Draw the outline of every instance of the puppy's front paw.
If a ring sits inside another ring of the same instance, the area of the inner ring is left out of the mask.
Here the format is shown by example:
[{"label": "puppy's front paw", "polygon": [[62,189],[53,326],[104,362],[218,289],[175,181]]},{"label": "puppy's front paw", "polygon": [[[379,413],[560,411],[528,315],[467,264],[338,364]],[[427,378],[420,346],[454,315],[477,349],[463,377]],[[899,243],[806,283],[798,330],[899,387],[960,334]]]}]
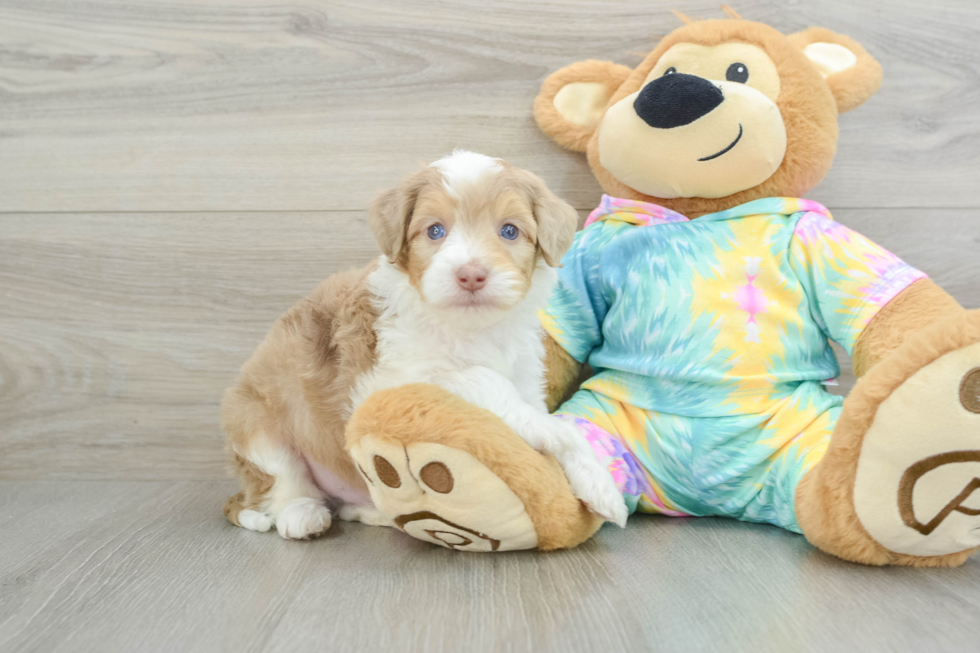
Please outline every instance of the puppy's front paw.
[{"label": "puppy's front paw", "polygon": [[622,494],[617,487],[612,475],[592,457],[576,452],[562,455],[557,458],[566,474],[572,493],[587,505],[590,511],[602,518],[615,524],[621,528],[625,527],[629,511]]},{"label": "puppy's front paw", "polygon": [[238,521],[241,526],[246,529],[258,532],[266,532],[272,528],[274,522],[271,517],[264,513],[253,510],[243,509],[238,514]]},{"label": "puppy's front paw", "polygon": [[550,417],[544,416],[539,417],[535,415],[535,418],[528,420],[519,427],[514,428],[515,432],[533,449],[540,452],[548,452],[550,448],[554,448],[552,444],[554,428],[547,422],[552,421]]},{"label": "puppy's front paw", "polygon": [[313,498],[300,498],[289,503],[276,519],[276,526],[279,533],[284,539],[308,539],[321,534],[329,529],[332,521],[330,510]]},{"label": "puppy's front paw", "polygon": [[535,450],[549,454],[557,458],[577,452],[581,453],[583,449],[583,442],[581,434],[575,426],[563,420],[547,414],[543,413],[534,417],[519,433],[524,441]]}]

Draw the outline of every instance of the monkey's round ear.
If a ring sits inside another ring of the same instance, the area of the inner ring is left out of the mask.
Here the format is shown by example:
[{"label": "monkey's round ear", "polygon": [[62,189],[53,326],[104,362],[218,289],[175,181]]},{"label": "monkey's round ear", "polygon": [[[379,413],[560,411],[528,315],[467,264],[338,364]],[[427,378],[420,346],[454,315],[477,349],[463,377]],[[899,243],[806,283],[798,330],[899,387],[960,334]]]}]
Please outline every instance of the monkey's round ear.
[{"label": "monkey's round ear", "polygon": [[539,126],[546,134],[562,146],[575,151],[584,152],[613,93],[622,85],[632,72],[629,67],[606,61],[588,60],[563,67],[546,78],[534,103],[534,115]]},{"label": "monkey's round ear", "polygon": [[867,101],[880,87],[883,73],[880,64],[858,43],[848,37],[823,28],[811,28],[788,36],[790,42],[799,47],[825,78],[835,99],[840,113],[852,110]]}]

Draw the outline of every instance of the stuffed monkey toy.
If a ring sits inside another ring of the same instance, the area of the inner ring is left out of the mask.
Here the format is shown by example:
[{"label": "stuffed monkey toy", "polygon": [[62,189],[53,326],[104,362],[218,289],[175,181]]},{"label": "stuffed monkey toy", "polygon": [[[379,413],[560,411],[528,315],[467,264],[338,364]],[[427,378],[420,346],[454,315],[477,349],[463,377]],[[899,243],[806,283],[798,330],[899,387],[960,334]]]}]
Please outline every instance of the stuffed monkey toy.
[{"label": "stuffed monkey toy", "polygon": [[[821,204],[802,199],[830,169],[838,136],[838,114],[856,108],[879,88],[882,69],[858,42],[818,27],[787,36],[764,24],[735,19],[688,23],[667,36],[635,69],[609,62],[583,60],[547,77],[533,107],[540,129],[567,149],[583,152],[606,193],[563,260],[558,285],[545,314],[548,391],[559,418],[573,421],[614,476],[631,511],[683,516],[722,516],[778,526],[805,535],[812,544],[840,558],[873,565],[958,566],[980,547],[980,311],[966,311],[923,273],[835,220]],[[358,409],[348,426],[348,445],[380,510],[413,536],[465,551],[569,547],[591,536],[599,521],[574,500],[555,462],[531,450],[492,416],[429,385],[381,392]],[[859,381],[846,399],[828,393],[825,383],[840,373],[831,340],[850,352]],[[594,372],[577,390],[574,386],[586,362]],[[378,473],[398,466],[398,486]],[[425,465],[439,472],[427,483]]]}]

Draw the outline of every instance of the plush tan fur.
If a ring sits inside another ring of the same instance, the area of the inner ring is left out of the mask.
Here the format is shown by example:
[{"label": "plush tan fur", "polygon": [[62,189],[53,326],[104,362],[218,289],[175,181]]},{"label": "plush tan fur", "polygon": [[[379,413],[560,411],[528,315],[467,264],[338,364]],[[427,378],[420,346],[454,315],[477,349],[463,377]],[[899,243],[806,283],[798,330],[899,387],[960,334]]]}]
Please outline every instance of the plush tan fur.
[{"label": "plush tan fur", "polygon": [[[837,112],[852,109],[877,89],[881,80],[881,68],[857,43],[826,30],[811,30],[788,37],[767,25],[741,20],[711,20],[690,23],[668,35],[620,85],[608,101],[607,108],[640,89],[648,74],[665,52],[678,43],[691,43],[708,46],[731,42],[755,44],[769,54],[779,73],[780,92],[776,102],[784,121],[787,137],[786,153],[782,163],[773,175],[757,186],[719,199],[691,198],[664,199],[643,194],[620,182],[602,166],[598,155],[599,127],[586,140],[584,127],[570,124],[554,109],[553,98],[564,84],[585,81],[600,81],[604,70],[607,84],[614,85],[622,79],[623,69],[607,62],[586,61],[560,69],[546,79],[535,103],[535,115],[542,130],[562,145],[581,152],[583,142],[593,171],[605,191],[613,196],[651,202],[670,208],[692,218],[734,207],[755,199],[774,196],[802,197],[820,181],[829,169],[836,151],[838,133]],[[855,67],[825,79],[801,49],[817,38],[835,43],[854,45],[858,63]]]},{"label": "plush tan fur", "polygon": [[[869,429],[882,402],[915,373],[947,353],[980,341],[980,311],[961,311],[958,316],[938,321],[914,333],[863,376],[846,400],[827,453],[820,463],[807,474],[797,488],[796,509],[799,523],[809,541],[818,547],[844,559],[871,565],[938,566],[956,566],[961,564],[978,549],[943,556],[921,557],[894,553],[884,548],[869,536],[859,521],[854,509],[853,486],[864,435]],[[908,302],[905,311],[918,317],[926,304],[925,300],[921,304]],[[937,308],[941,310],[948,305],[941,299]]]},{"label": "plush tan fur", "polygon": [[[548,76],[535,101],[535,116],[541,129],[560,144],[577,151],[587,151],[592,170],[606,192],[614,196],[652,202],[672,209],[692,218],[730,208],[755,199],[772,196],[803,196],[822,179],[832,163],[838,136],[838,104],[852,109],[857,98],[867,99],[881,83],[881,68],[862,47],[846,37],[821,29],[811,29],[788,37],[767,25],[741,20],[712,20],[691,22],[671,33],[631,72],[613,63],[589,60],[569,65]],[[642,194],[617,181],[598,161],[599,121],[590,129],[568,123],[554,107],[554,96],[568,83],[601,81],[618,87],[608,101],[607,108],[641,88],[647,76],[665,52],[681,42],[712,46],[733,41],[756,45],[768,53],[779,74],[780,89],[777,101],[787,132],[786,155],[778,170],[759,186],[720,199],[692,198],[662,199]],[[856,67],[825,79],[803,52],[803,48],[817,40],[845,45],[852,48],[858,59]],[[548,347],[548,394],[552,401],[567,396],[578,375],[571,373],[572,364],[558,352],[561,347]],[[872,344],[890,336],[879,335],[868,343],[873,352],[858,354],[877,358],[887,352]]]},{"label": "plush tan fur", "polygon": [[880,87],[883,75],[881,66],[860,44],[846,36],[838,34],[828,29],[814,27],[789,36],[789,41],[801,50],[805,49],[810,44],[819,42],[839,44],[845,47],[857,56],[857,61],[853,67],[827,78],[828,85],[836,101],[839,113],[848,112],[866,102]]},{"label": "plush tan fur", "polygon": [[621,183],[602,167],[598,155],[598,130],[589,143],[587,154],[594,173],[606,192],[614,196],[653,202],[670,208],[692,218],[730,208],[752,200],[775,195],[801,196],[818,183],[830,168],[835,153],[838,134],[836,104],[826,85],[799,49],[790,45],[785,36],[769,26],[743,21],[702,21],[679,29],[658,45],[610,100],[611,105],[638,89],[661,55],[676,43],[689,42],[710,46],[734,40],[747,42],[759,46],[769,54],[779,71],[781,90],[776,102],[784,121],[787,138],[786,152],[782,165],[770,178],[756,187],[718,199],[692,198],[662,199],[640,194]]},{"label": "plush tan fur", "polygon": [[560,115],[554,104],[554,98],[567,83],[601,83],[608,87],[610,95],[631,75],[632,71],[629,67],[605,61],[587,60],[560,69],[546,79],[534,103],[534,114],[538,123],[551,138],[564,147],[574,151],[585,152],[587,145],[595,130],[595,125],[577,125],[569,122]]},{"label": "plush tan fur", "polygon": [[[738,20],[693,21],[682,17],[686,25],[669,34],[630,74],[610,62],[584,61],[558,70],[546,79],[535,102],[535,116],[542,130],[561,145],[577,151],[585,151],[596,178],[609,195],[659,204],[693,218],[731,208],[755,199],[776,196],[803,197],[824,177],[836,152],[838,113],[848,111],[868,100],[881,86],[881,67],[855,40],[817,27],[787,37],[767,25]],[[663,55],[677,44],[693,44],[710,47],[729,43],[743,43],[757,46],[770,56],[779,76],[779,91],[775,101],[786,130],[786,152],[781,164],[769,178],[756,186],[715,200],[701,197],[667,199],[646,195],[622,183],[603,167],[598,154],[603,112],[589,125],[568,123],[553,101],[565,85],[599,81],[616,87],[603,111],[641,89]],[[797,517],[808,539],[818,547],[846,559],[876,565],[952,566],[962,563],[972,551],[937,557],[917,557],[892,553],[871,539],[858,521],[853,504],[853,484],[863,439],[881,403],[905,380],[943,354],[980,340],[980,312],[967,313],[946,293],[927,278],[910,285],[881,310],[857,341],[853,357],[855,373],[862,378],[846,402],[826,457],[804,478],[797,491]],[[554,405],[574,387],[580,367],[552,341],[547,343],[549,401]],[[854,56],[854,66],[841,69],[823,65],[827,77],[803,51],[814,42],[844,47]]]},{"label": "plush tan fur", "polygon": [[601,520],[590,512],[573,496],[560,466],[550,457],[535,452],[495,415],[475,406],[436,386],[427,384],[410,384],[399,388],[377,392],[361,405],[351,418],[347,428],[347,448],[352,447],[367,434],[404,446],[422,442],[446,445],[469,453],[491,470],[520,498],[536,529],[539,549],[550,550],[575,546],[587,539],[601,526]]},{"label": "plush tan fur", "polygon": [[583,365],[577,361],[549,335],[544,335],[547,396],[547,405],[549,412],[554,412],[569,396],[583,369]]},{"label": "plush tan fur", "polygon": [[945,291],[927,277],[914,283],[888,303],[874,318],[861,335],[855,346],[852,358],[854,374],[859,377],[863,376],[876,364],[888,356],[904,342],[909,336],[938,321],[953,318],[961,314],[964,309]]}]

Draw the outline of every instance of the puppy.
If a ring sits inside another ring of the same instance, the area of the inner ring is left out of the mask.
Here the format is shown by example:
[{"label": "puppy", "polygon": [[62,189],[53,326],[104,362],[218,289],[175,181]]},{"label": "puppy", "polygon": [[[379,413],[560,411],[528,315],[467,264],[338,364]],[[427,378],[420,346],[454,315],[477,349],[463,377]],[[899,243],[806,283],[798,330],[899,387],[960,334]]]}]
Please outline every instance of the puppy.
[{"label": "puppy", "polygon": [[368,221],[384,255],[365,269],[333,275],[281,317],[243,369],[237,385],[225,392],[222,421],[242,491],[228,500],[224,512],[232,523],[261,532],[275,526],[282,538],[299,539],[315,536],[330,527],[333,508],[341,519],[384,525],[384,519],[373,507],[365,484],[344,448],[344,425],[354,408],[377,390],[415,382],[432,382],[498,415],[534,448],[552,454],[564,468],[574,493],[599,515],[623,525],[627,510],[611,476],[595,459],[587,442],[572,426],[548,415],[545,405],[543,332],[536,313],[546,304],[557,276],[554,269],[572,243],[578,216],[572,208],[552,194],[537,176],[494,158],[458,150],[406,179],[400,186],[381,195],[371,206]]}]

